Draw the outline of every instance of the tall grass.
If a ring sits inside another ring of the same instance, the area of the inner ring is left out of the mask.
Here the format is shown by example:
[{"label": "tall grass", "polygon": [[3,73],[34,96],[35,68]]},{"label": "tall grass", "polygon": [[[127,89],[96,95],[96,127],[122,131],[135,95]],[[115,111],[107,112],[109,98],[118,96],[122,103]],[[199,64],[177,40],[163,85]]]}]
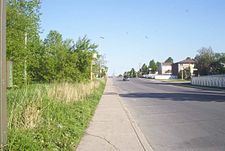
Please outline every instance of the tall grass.
[{"label": "tall grass", "polygon": [[89,96],[95,90],[99,87],[99,81],[93,81],[89,83],[80,83],[74,84],[77,86],[73,86],[75,85],[70,83],[65,83],[55,84],[50,87],[48,92],[48,96],[54,100],[61,100],[66,102],[70,102],[75,101],[82,100]]},{"label": "tall grass", "polygon": [[105,84],[104,81],[96,81],[89,83],[71,84],[67,83],[53,84],[47,85],[45,84],[31,85],[21,89],[13,90],[8,90],[8,113],[9,117],[8,126],[8,139],[7,150],[74,150],[83,134],[90,120],[103,92]]}]

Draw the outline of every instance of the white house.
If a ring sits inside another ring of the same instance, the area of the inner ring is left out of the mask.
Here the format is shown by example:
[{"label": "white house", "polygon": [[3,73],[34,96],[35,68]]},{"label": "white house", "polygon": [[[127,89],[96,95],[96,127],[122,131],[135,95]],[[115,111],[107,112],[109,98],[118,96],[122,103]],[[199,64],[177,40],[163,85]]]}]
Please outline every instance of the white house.
[{"label": "white house", "polygon": [[196,69],[194,68],[195,64],[195,60],[190,58],[191,57],[187,57],[186,59],[176,63],[172,65],[172,71],[173,75],[177,75],[176,76],[178,75],[180,71],[187,69],[189,69],[192,76],[194,73],[194,72]]},{"label": "white house", "polygon": [[171,74],[172,72],[172,63],[164,62],[162,64],[161,62],[158,66],[158,74]]}]

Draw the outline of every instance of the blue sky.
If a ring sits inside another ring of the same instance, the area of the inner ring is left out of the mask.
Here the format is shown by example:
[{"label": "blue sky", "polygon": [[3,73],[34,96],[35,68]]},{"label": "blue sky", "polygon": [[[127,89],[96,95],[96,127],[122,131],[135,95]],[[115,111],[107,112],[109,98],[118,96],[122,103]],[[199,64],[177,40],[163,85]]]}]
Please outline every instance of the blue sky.
[{"label": "blue sky", "polygon": [[129,70],[133,67],[137,69],[140,64],[147,63],[152,59],[162,62],[170,56],[176,61],[182,60],[188,57],[193,57],[197,54],[197,50],[203,47],[212,47],[215,52],[225,52],[225,0],[78,0],[42,0],[41,17],[42,38],[45,38],[47,34],[50,30],[57,30],[62,34],[64,39],[69,38],[76,40],[80,37],[86,35],[94,42],[99,44],[99,52],[106,56],[107,64],[109,68],[109,74],[115,73],[117,74]]}]

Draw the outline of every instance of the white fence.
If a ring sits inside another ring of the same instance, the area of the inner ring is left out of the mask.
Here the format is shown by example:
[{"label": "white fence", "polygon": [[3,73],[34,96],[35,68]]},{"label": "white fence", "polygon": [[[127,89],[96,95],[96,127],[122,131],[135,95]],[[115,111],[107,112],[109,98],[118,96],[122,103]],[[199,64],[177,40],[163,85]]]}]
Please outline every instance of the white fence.
[{"label": "white fence", "polygon": [[194,85],[206,86],[211,87],[225,87],[225,75],[211,75],[209,76],[204,76],[196,77],[192,77],[192,79],[191,84]]}]

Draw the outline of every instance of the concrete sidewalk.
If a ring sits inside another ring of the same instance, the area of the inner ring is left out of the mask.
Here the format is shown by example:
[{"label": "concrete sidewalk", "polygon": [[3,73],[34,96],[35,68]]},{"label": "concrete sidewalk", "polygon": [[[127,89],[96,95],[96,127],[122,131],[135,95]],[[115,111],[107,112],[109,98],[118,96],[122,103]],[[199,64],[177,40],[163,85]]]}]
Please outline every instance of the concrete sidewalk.
[{"label": "concrete sidewalk", "polygon": [[146,139],[141,131],[135,122],[132,118],[129,112],[126,108],[121,101],[121,99],[117,93],[116,89],[113,85],[112,79],[108,79],[107,82],[105,91],[98,106],[94,116],[88,128],[77,149],[77,151],[112,151],[116,150],[125,151],[150,151],[152,150]]}]

